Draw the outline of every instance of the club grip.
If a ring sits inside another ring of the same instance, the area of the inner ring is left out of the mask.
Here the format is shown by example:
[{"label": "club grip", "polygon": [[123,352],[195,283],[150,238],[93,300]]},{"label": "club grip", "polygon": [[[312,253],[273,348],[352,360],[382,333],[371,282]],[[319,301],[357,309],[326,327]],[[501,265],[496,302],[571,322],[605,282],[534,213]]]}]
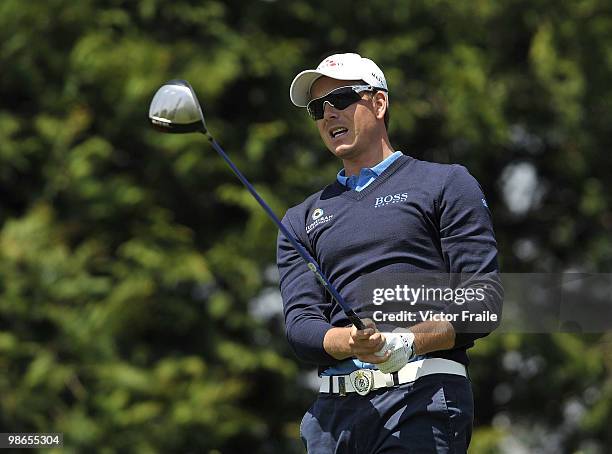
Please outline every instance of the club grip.
[{"label": "club grip", "polygon": [[362,320],[353,312],[352,314],[347,314],[349,320],[356,328],[360,330],[364,330],[366,328]]}]

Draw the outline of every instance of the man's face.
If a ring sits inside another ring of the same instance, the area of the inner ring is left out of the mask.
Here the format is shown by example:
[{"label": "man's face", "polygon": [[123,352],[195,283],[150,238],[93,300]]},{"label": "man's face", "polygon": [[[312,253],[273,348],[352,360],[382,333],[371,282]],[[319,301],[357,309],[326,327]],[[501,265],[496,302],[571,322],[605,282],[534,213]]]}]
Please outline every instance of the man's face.
[{"label": "man's face", "polygon": [[[342,159],[350,159],[356,157],[370,148],[378,138],[376,133],[377,123],[377,118],[375,114],[375,105],[370,93],[364,93],[361,100],[349,106],[342,111],[326,103],[324,109],[324,118],[315,122],[320,134],[326,146],[333,154]],[[337,88],[352,85],[363,85],[362,81],[356,80],[352,81],[338,80],[323,76],[316,80],[311,89],[311,94],[314,99],[325,95]],[[338,134],[333,134],[339,128],[346,128],[345,132]]]}]

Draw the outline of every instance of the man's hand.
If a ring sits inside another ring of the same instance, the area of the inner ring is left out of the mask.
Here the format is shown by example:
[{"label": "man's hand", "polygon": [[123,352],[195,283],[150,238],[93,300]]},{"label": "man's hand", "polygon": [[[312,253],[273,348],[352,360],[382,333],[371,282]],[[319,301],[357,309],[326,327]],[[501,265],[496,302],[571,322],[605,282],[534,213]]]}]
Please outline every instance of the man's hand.
[{"label": "man's hand", "polygon": [[411,360],[415,355],[415,348],[414,344],[415,336],[412,332],[407,332],[403,333],[383,333],[386,339],[386,343],[376,355],[381,357],[386,356],[388,359],[382,363],[378,364],[379,370],[384,373],[390,373],[397,372]]},{"label": "man's hand", "polygon": [[[332,328],[328,330],[324,338],[324,350],[333,357],[340,360],[352,357],[356,357],[362,361],[376,364],[380,364],[388,360],[393,352],[388,342],[385,348],[386,336],[392,337],[399,333],[379,333],[373,321],[369,319],[363,319],[366,329],[358,331],[354,326],[342,328]],[[455,332],[450,322],[426,321],[410,327],[410,331],[414,334],[413,347],[415,355],[420,355],[435,351],[445,350],[453,348],[455,341]],[[376,351],[381,355],[385,356],[377,356]],[[396,346],[401,345],[391,342]]]},{"label": "man's hand", "polygon": [[376,364],[381,363],[387,360],[392,352],[387,352],[381,356],[376,354],[385,346],[386,340],[385,336],[381,333],[377,331],[375,323],[370,319],[363,319],[365,330],[359,330],[354,326],[351,327],[349,341],[349,346],[352,356],[357,357],[360,361]]},{"label": "man's hand", "polygon": [[377,331],[375,323],[369,319],[364,319],[365,330],[359,330],[354,326],[343,328],[333,328],[328,331],[324,338],[324,348],[328,354],[337,359],[343,359],[355,357],[362,361],[377,364],[386,361],[390,354],[383,356],[377,356],[375,353],[381,350],[385,344],[385,338],[381,333]]}]

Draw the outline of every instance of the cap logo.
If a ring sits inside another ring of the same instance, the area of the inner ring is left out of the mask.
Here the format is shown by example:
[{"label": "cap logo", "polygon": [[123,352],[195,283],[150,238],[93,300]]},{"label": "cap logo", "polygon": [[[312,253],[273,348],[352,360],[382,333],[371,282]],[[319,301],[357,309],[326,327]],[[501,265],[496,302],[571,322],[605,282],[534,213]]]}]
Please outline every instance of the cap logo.
[{"label": "cap logo", "polygon": [[332,58],[327,58],[319,65],[319,69],[321,69],[325,67],[329,67],[342,66],[342,63],[338,62]]}]

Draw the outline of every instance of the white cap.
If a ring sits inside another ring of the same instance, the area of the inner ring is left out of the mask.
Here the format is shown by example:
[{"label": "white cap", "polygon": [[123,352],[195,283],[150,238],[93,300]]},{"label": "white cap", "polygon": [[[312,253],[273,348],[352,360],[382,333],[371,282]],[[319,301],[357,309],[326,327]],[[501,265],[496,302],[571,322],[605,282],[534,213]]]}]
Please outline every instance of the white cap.
[{"label": "white cap", "polygon": [[319,77],[324,76],[339,80],[362,80],[367,84],[388,91],[386,80],[382,71],[372,60],[362,57],[358,54],[354,53],[345,53],[343,54],[335,54],[324,59],[315,70],[309,70],[303,71],[296,76],[293,81],[290,88],[290,98],[294,105],[301,107],[305,107],[312,98],[310,92],[312,85]]}]

